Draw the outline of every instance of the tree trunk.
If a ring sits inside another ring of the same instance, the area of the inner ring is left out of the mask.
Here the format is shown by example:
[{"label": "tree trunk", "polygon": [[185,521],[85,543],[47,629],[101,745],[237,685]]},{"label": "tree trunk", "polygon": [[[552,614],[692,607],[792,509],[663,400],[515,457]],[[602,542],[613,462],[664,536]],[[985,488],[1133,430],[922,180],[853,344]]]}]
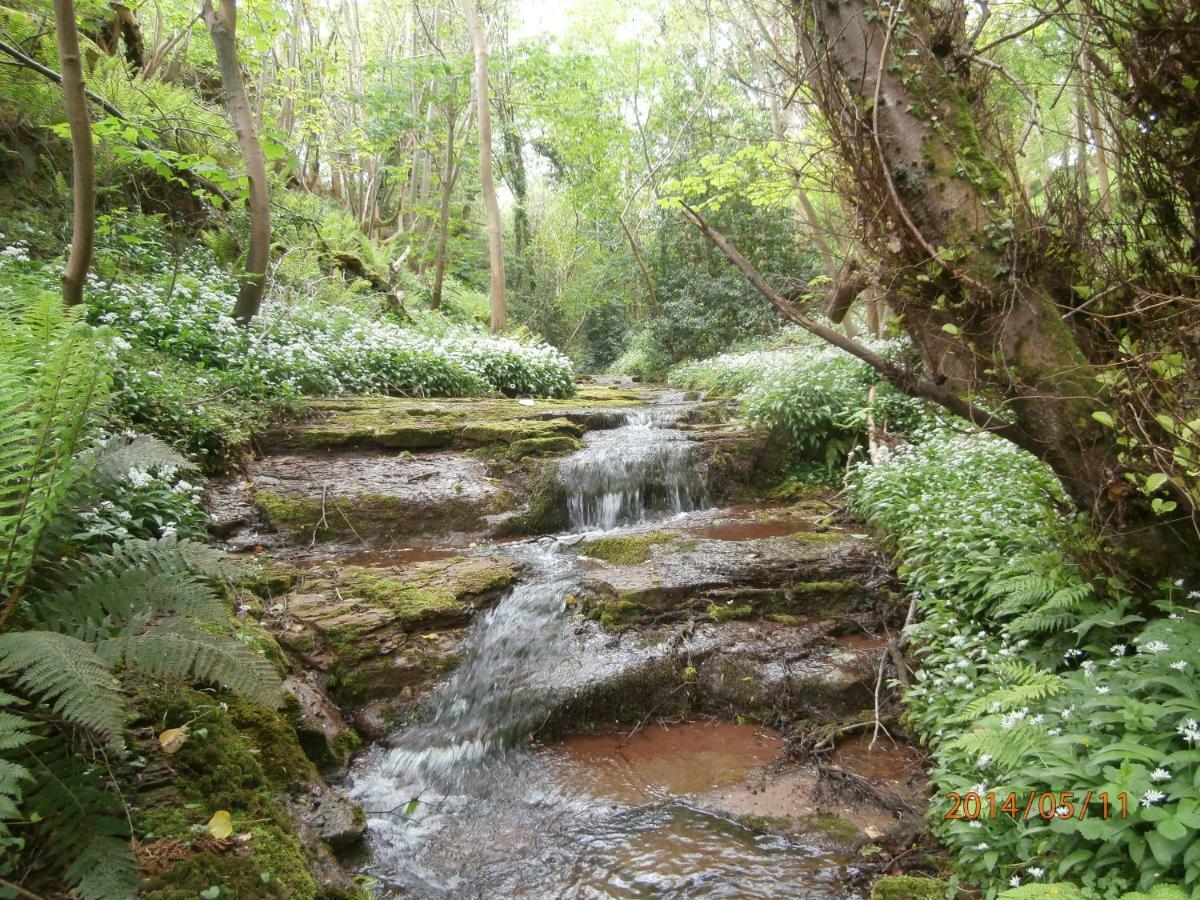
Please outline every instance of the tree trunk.
[{"label": "tree trunk", "polygon": [[1178,546],[1196,541],[1186,520],[1178,531],[1151,512],[1148,503],[1125,481],[1116,431],[1100,425],[1091,414],[1104,410],[1104,392],[1073,328],[1059,310],[1073,307],[1069,275],[1036,240],[1039,222],[1019,219],[1021,204],[1007,202],[1020,191],[993,160],[997,151],[984,142],[986,117],[979,112],[971,59],[957,49],[967,46],[964,8],[916,4],[905,8],[903,30],[894,14],[881,16],[867,0],[808,0],[793,7],[803,54],[793,78],[803,78],[823,117],[844,172],[840,193],[849,206],[868,212],[873,227],[861,235],[865,248],[893,273],[888,294],[901,323],[921,353],[928,379],[967,398],[983,387],[1012,413],[1014,427],[1005,435],[1048,462],[1078,506],[1092,514],[1119,543],[1139,549],[1146,572],[1162,565]]},{"label": "tree trunk", "polygon": [[211,0],[204,0],[203,15],[212,37],[228,110],[245,163],[249,185],[248,190],[250,221],[250,235],[245,268],[238,297],[233,310],[234,318],[245,326],[259,311],[265,287],[271,240],[270,207],[265,159],[256,133],[239,62],[236,38],[236,0],[219,0],[219,6],[214,8]]},{"label": "tree trunk", "polygon": [[492,170],[492,141],[489,99],[488,64],[487,48],[475,0],[465,0],[465,12],[475,58],[475,81],[478,124],[480,179],[487,226],[489,251],[491,326],[493,332],[503,332],[507,323],[507,309],[505,267],[503,253],[501,215]]},{"label": "tree trunk", "polygon": [[437,242],[435,262],[435,273],[430,305],[431,309],[439,309],[441,305],[446,261],[451,202],[456,173],[454,154],[455,121],[457,116],[447,115],[448,124],[445,163],[443,171],[441,198],[439,213]]},{"label": "tree trunk", "polygon": [[95,227],[95,183],[94,151],[73,0],[53,0],[62,75],[63,92],[72,145],[74,182],[73,189],[73,230],[69,256],[63,275],[63,300],[68,307],[82,302],[83,290],[93,251]]}]

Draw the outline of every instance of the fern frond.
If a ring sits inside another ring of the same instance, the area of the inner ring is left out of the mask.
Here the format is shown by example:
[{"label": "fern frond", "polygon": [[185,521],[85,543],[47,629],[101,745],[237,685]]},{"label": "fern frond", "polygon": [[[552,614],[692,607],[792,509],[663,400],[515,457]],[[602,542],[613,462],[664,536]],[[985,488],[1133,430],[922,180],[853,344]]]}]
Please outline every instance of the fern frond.
[{"label": "fern frond", "polygon": [[16,685],[30,695],[38,697],[65,720],[92,730],[113,750],[119,752],[124,749],[123,732],[125,717],[125,705],[118,685],[109,668],[97,654],[93,646],[72,636],[50,631],[21,631],[0,634],[0,674],[15,676]]},{"label": "fern frond", "polygon": [[53,734],[29,748],[25,760],[37,784],[27,795],[25,810],[40,817],[38,836],[43,858],[62,869],[64,879],[81,900],[116,900],[133,897],[135,889],[135,867],[130,842],[131,836],[123,804],[119,796],[109,789],[109,774],[106,768],[61,735]]},{"label": "fern frond", "polygon": [[140,568],[166,574],[189,572],[212,580],[233,580],[244,577],[249,573],[250,568],[247,562],[212,546],[196,541],[172,536],[153,539],[131,539],[116,547],[112,554],[113,560],[121,565]]},{"label": "fern frond", "polygon": [[1062,680],[1056,675],[1019,660],[994,660],[991,669],[1001,680],[1003,686],[973,700],[958,719],[960,721],[973,719],[992,709],[1004,711],[1027,706],[1065,690]]},{"label": "fern frond", "polygon": [[157,469],[173,469],[181,471],[194,471],[197,467],[165,442],[148,435],[138,435],[131,437],[122,435],[111,438],[103,448],[94,454],[94,472],[101,477],[113,479],[122,477],[136,468],[145,471]]},{"label": "fern frond", "polygon": [[108,385],[108,377],[100,364],[101,343],[91,330],[76,323],[77,314],[65,315],[59,299],[41,298],[18,309],[6,308],[0,318],[0,597],[9,597],[25,581],[37,560],[44,533],[64,507],[69,489],[82,470],[76,457],[92,421],[93,409]]},{"label": "fern frond", "polygon": [[948,746],[974,758],[991,757],[989,765],[1001,770],[1012,770],[1019,766],[1028,754],[1044,737],[1044,731],[1022,721],[1010,728],[979,728],[963,734],[949,742]]},{"label": "fern frond", "polygon": [[237,640],[206,632],[181,619],[170,619],[150,626],[140,634],[123,636],[100,642],[97,646],[97,654],[114,666],[122,662],[127,666],[155,677],[184,679],[191,678],[218,684],[262,704],[274,707],[280,703],[281,680],[271,663]]},{"label": "fern frond", "polygon": [[18,806],[25,785],[33,779],[27,768],[13,760],[14,752],[31,743],[36,737],[30,730],[33,723],[22,717],[4,710],[3,708],[17,703],[19,699],[0,691],[0,752],[4,752],[4,756],[0,756],[0,836],[6,836],[10,833],[6,823],[20,818]]},{"label": "fern frond", "polygon": [[210,621],[227,618],[228,610],[221,598],[207,581],[185,572],[157,573],[138,568],[113,569],[113,558],[108,556],[105,568],[87,575],[78,570],[71,586],[44,596],[30,614],[42,629],[74,635],[84,640],[93,640],[122,629],[144,613],[180,614]]}]

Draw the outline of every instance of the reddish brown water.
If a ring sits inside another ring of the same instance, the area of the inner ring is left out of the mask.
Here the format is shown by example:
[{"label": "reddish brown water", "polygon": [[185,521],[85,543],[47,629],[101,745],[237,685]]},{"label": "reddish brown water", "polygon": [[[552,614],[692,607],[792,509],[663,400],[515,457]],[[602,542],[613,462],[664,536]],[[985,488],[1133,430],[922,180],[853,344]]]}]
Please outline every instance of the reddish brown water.
[{"label": "reddish brown water", "polygon": [[761,726],[733,724],[717,720],[669,726],[648,725],[630,736],[629,730],[605,734],[570,737],[546,752],[566,781],[584,788],[592,795],[609,797],[633,805],[669,795],[699,794],[746,779],[753,771],[781,758],[782,741],[778,733]]},{"label": "reddish brown water", "polygon": [[687,534],[700,538],[729,541],[742,541],[787,536],[801,532],[817,531],[811,518],[790,516],[785,509],[766,508],[771,514],[764,516],[764,507],[743,504],[725,508],[686,529]]},{"label": "reddish brown water", "polygon": [[832,755],[832,762],[838,767],[859,775],[873,782],[904,783],[911,779],[925,776],[920,753],[911,746],[893,741],[881,734],[872,747],[872,734],[869,729],[861,734],[842,741]]},{"label": "reddish brown water", "polygon": [[299,568],[310,568],[327,563],[377,568],[405,566],[411,564],[445,559],[461,555],[462,551],[438,547],[408,547],[388,549],[371,549],[334,557],[325,555],[294,559],[292,562]]}]

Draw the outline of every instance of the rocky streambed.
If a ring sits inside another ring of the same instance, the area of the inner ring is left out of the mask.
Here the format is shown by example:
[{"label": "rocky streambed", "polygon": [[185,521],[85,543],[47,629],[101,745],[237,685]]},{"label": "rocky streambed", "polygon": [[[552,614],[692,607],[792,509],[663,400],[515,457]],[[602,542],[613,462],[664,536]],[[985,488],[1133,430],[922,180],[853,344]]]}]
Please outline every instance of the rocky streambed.
[{"label": "rocky streambed", "polygon": [[657,389],[614,384],[586,386],[570,401],[353,399],[316,402],[310,418],[271,435],[266,452],[240,477],[211,487],[215,534],[232,549],[257,555],[263,571],[254,586],[266,625],[288,657],[302,746],[334,786],[295,803],[324,883],[346,884],[321,845],[333,842],[347,868],[370,876],[382,896],[677,897],[861,897],[873,865],[906,846],[918,829],[924,789],[918,755],[875,724],[891,702],[884,687],[888,639],[903,618],[888,568],[865,535],[831,521],[832,506],[819,496],[788,504],[753,500],[770,477],[775,454],[766,438],[731,419],[727,405]]}]

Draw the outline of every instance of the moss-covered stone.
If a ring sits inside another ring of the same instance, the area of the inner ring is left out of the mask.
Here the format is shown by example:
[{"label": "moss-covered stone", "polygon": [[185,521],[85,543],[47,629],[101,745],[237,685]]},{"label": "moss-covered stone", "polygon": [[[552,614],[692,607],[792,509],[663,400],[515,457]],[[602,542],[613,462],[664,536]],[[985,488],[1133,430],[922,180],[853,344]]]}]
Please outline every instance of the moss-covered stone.
[{"label": "moss-covered stone", "polygon": [[627,599],[617,598],[598,603],[592,609],[593,614],[603,628],[611,631],[620,630],[638,621],[645,616],[645,611],[637,604]]},{"label": "moss-covered stone", "polygon": [[553,460],[527,459],[526,464],[532,467],[526,480],[528,503],[525,511],[507,519],[497,527],[497,533],[502,536],[516,536],[550,534],[562,531],[568,524],[568,519],[565,490],[557,478],[557,466]]},{"label": "moss-covered stone", "polygon": [[559,436],[526,438],[513,441],[509,446],[507,453],[509,457],[514,458],[529,456],[546,456],[574,452],[580,449],[582,444],[578,438],[568,435]]},{"label": "moss-covered stone", "polygon": [[319,540],[352,539],[381,534],[399,535],[442,534],[457,531],[477,531],[485,526],[484,516],[500,511],[507,495],[475,498],[462,495],[461,491],[441,502],[430,504],[418,504],[403,496],[363,493],[319,499],[261,490],[254,493],[254,502],[274,528],[287,534],[292,541],[308,543],[315,537]]},{"label": "moss-covered stone", "polygon": [[653,556],[653,546],[669,543],[675,540],[675,535],[663,532],[645,533],[604,537],[586,541],[582,545],[582,550],[587,556],[618,565],[634,565],[646,562]]},{"label": "moss-covered stone", "polygon": [[[133,680],[129,683],[147,735],[142,751],[154,776],[142,779],[147,786],[128,796],[135,833],[143,849],[158,843],[185,849],[186,858],[144,880],[138,896],[158,900],[192,900],[202,891],[218,886],[222,897],[249,898],[269,897],[320,898],[355,896],[319,884],[313,875],[310,857],[278,800],[300,784],[317,781],[316,769],[304,753],[285,714],[229,696],[222,707],[212,696],[182,686]],[[235,834],[251,834],[242,853],[213,852],[190,844],[213,813],[222,809],[231,813]],[[189,738],[167,762],[155,736],[165,728],[187,728]]]},{"label": "moss-covered stone", "polygon": [[265,600],[269,600],[282,595],[293,588],[302,573],[295,567],[276,560],[264,560],[259,562],[254,574],[241,583],[243,587]]},{"label": "moss-covered stone", "polygon": [[588,417],[575,415],[586,410],[616,409],[643,402],[637,393],[595,388],[579,392],[581,396],[572,400],[538,400],[528,406],[507,398],[458,399],[358,398],[317,399],[310,402],[310,418],[269,434],[268,445],[293,450],[388,448],[421,451],[455,446],[464,447],[510,444],[518,440],[543,437],[580,436]]},{"label": "moss-covered stone", "polygon": [[710,603],[706,611],[709,618],[715,622],[719,622],[748,619],[755,613],[753,607],[747,604],[742,605]]},{"label": "moss-covered stone", "polygon": [[890,875],[879,879],[872,887],[871,900],[941,900],[947,896],[947,884],[937,879],[903,875],[898,876]]}]

